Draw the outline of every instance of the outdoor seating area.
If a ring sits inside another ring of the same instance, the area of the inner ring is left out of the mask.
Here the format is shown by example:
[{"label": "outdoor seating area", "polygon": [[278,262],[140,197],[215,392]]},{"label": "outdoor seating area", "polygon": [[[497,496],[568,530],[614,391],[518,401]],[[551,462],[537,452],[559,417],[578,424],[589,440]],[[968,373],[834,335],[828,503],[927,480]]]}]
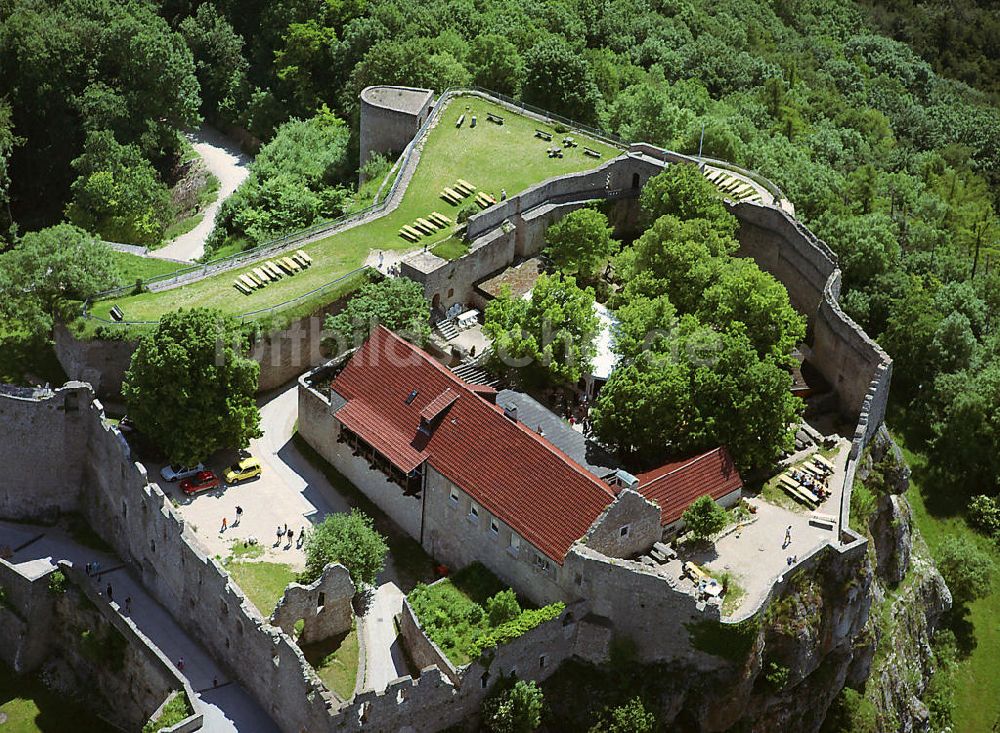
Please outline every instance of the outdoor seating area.
[{"label": "outdoor seating area", "polygon": [[435,211],[430,213],[425,217],[419,217],[409,224],[403,226],[399,231],[400,236],[410,242],[417,243],[421,237],[433,234],[445,228],[453,221],[448,217]]},{"label": "outdoor seating area", "polygon": [[590,148],[584,147],[583,150],[584,154],[590,157],[601,159],[602,155],[599,151],[594,150]]},{"label": "outdoor seating area", "polygon": [[570,136],[563,137],[563,146],[568,148],[577,147],[578,143],[574,138]]},{"label": "outdoor seating area", "polygon": [[536,129],[535,132],[535,136],[543,140],[548,141],[552,141],[552,134],[548,132],[542,130]]},{"label": "outdoor seating area", "polygon": [[476,196],[476,202],[482,210],[497,203],[496,199],[491,195],[481,191]]},{"label": "outdoor seating area", "polygon": [[249,271],[237,277],[233,282],[233,286],[245,295],[250,295],[256,290],[266,287],[269,283],[276,282],[286,275],[291,276],[308,268],[313,262],[312,258],[300,249],[291,254],[259,263]]},{"label": "outdoor seating area", "polygon": [[707,179],[717,187],[722,192],[738,201],[748,201],[761,202],[761,196],[753,186],[725,172],[726,171],[705,169],[704,173]]},{"label": "outdoor seating area", "polygon": [[461,204],[464,199],[476,191],[476,187],[463,179],[458,179],[455,183],[443,189],[440,193],[440,197],[453,206],[457,206]]},{"label": "outdoor seating area", "polygon": [[827,484],[834,470],[833,464],[821,455],[817,454],[806,461],[786,471],[779,476],[778,482],[781,489],[787,494],[801,504],[812,510],[821,504],[830,494]]},{"label": "outdoor seating area", "polygon": [[563,152],[562,148],[556,147],[547,149],[547,154],[549,158],[556,158],[554,157],[563,158]]},{"label": "outdoor seating area", "polygon": [[487,120],[501,126],[504,124],[504,119],[502,116],[492,113],[487,113]]}]

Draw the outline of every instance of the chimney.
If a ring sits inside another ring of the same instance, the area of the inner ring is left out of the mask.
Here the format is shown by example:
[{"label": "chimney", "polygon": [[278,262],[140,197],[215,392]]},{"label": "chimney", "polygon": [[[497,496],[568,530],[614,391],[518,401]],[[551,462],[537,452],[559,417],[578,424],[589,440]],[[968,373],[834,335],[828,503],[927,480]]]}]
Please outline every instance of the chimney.
[{"label": "chimney", "polygon": [[518,421],[517,412],[517,407],[515,403],[510,403],[504,407],[504,416],[516,423]]}]

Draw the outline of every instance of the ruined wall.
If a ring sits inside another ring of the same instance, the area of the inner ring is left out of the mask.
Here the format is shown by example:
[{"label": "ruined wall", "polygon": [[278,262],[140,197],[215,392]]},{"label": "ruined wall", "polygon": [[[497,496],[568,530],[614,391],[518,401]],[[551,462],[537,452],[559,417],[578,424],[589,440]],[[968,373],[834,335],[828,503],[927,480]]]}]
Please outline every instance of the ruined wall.
[{"label": "ruined wall", "polygon": [[36,391],[28,388],[3,387],[0,393],[0,445],[0,484],[6,488],[0,494],[0,517],[19,520],[54,521],[60,513],[77,510],[77,499],[82,480],[86,443],[81,438],[90,419],[87,410],[91,397],[85,385],[71,383],[57,392]]},{"label": "ruined wall", "polygon": [[319,642],[350,630],[353,620],[352,600],[356,590],[347,568],[337,562],[325,566],[322,576],[309,585],[289,583],[270,618],[270,622],[291,636],[296,622],[301,618],[304,622],[300,638],[303,643]]},{"label": "ruined wall", "polygon": [[18,673],[31,673],[37,670],[48,656],[48,643],[53,613],[54,597],[48,592],[48,577],[52,570],[32,578],[26,577],[8,562],[0,557],[0,591],[2,595],[0,602],[0,661]]},{"label": "ruined wall", "polygon": [[435,666],[455,685],[459,685],[462,681],[458,670],[451,662],[437,644],[429,638],[408,601],[404,598],[402,611],[399,618],[399,632],[406,650],[414,665],[420,669]]},{"label": "ruined wall", "polygon": [[119,399],[124,376],[130,364],[131,356],[137,345],[137,340],[79,340],[64,324],[56,324],[54,344],[56,356],[68,378],[91,384],[98,396],[104,399]]},{"label": "ruined wall", "polygon": [[649,501],[633,490],[625,489],[594,523],[582,541],[588,547],[609,557],[626,558],[648,550],[661,538],[662,530],[660,525],[661,511],[657,505]]},{"label": "ruined wall", "polygon": [[562,574],[563,583],[578,596],[586,599],[592,614],[610,620],[617,634],[636,640],[639,661],[648,662],[679,660],[692,660],[709,669],[719,666],[720,660],[696,653],[692,648],[686,624],[704,621],[720,621],[720,605],[718,599],[703,602],[667,578],[636,562],[607,557],[584,545],[577,544],[569,551]]}]

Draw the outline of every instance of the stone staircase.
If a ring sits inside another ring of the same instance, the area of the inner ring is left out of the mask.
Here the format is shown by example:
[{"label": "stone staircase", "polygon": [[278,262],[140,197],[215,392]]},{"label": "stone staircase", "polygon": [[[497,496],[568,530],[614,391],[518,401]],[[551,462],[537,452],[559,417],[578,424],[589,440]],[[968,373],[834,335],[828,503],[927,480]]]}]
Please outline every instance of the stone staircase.
[{"label": "stone staircase", "polygon": [[435,328],[440,336],[447,342],[457,337],[459,333],[456,327],[453,319],[446,319],[438,322],[435,326]]},{"label": "stone staircase", "polygon": [[499,384],[499,380],[481,366],[478,360],[471,360],[463,362],[452,369],[453,373],[469,384],[484,385],[496,388]]}]

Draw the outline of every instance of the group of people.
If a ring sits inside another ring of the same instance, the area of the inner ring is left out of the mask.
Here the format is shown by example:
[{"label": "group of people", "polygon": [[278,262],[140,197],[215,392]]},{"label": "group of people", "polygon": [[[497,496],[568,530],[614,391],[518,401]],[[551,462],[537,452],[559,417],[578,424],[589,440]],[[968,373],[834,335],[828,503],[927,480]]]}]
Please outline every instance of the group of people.
[{"label": "group of people", "polygon": [[305,541],[305,528],[303,524],[300,529],[297,536],[294,531],[288,527],[287,522],[283,526],[279,524],[276,530],[276,540],[274,547],[280,546],[283,538],[286,538],[285,550],[291,549],[294,541],[297,549],[302,547]]},{"label": "group of people", "polygon": [[790,472],[793,479],[815,494],[821,501],[825,500],[830,493],[824,482],[818,479],[806,472],[794,469]]}]

